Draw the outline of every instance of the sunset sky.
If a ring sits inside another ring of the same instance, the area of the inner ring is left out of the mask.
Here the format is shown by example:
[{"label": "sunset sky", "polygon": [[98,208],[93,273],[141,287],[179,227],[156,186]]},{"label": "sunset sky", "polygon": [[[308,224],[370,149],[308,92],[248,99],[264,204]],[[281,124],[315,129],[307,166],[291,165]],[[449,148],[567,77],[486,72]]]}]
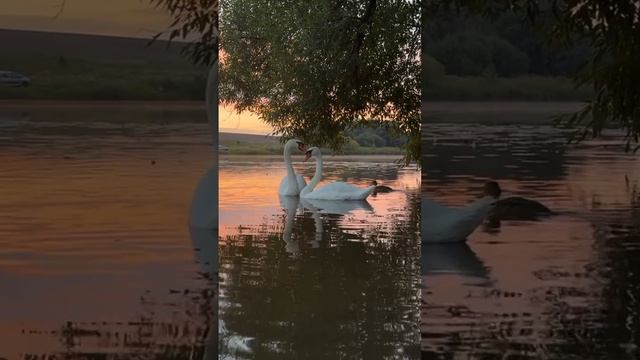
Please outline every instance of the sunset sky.
[{"label": "sunset sky", "polygon": [[[63,0],[3,0],[0,9],[0,28],[11,29],[47,31],[148,38],[167,28],[171,20],[169,16],[161,10],[150,5],[148,0],[66,0],[64,10],[60,12]],[[230,108],[220,107],[219,126],[221,131],[261,134],[267,134],[271,129],[254,114],[249,113],[237,114]]]},{"label": "sunset sky", "polygon": [[3,0],[0,10],[0,28],[97,34],[133,37],[146,37],[151,36],[167,27],[170,22],[169,16],[162,11],[151,6],[148,0],[66,0],[64,9],[56,19],[56,15],[60,11],[63,0]]}]

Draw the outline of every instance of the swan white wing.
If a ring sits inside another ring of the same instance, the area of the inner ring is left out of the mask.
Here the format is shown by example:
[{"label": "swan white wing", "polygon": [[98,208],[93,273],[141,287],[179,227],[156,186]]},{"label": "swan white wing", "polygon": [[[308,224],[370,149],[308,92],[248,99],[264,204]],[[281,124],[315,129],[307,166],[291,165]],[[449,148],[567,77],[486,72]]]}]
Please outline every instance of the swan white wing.
[{"label": "swan white wing", "polygon": [[289,176],[285,176],[281,181],[279,188],[279,195],[292,196],[294,196],[299,195],[299,191],[297,182],[292,180]]},{"label": "swan white wing", "polygon": [[360,188],[344,182],[333,182],[335,183],[328,184],[309,193],[303,196],[308,199],[329,200],[365,200],[374,190],[376,186],[372,186],[365,188]]},{"label": "swan white wing", "polygon": [[491,197],[485,197],[463,208],[448,208],[426,199],[422,199],[422,241],[429,243],[456,242],[464,242],[469,235],[481,224],[488,213],[495,204],[496,200]]}]

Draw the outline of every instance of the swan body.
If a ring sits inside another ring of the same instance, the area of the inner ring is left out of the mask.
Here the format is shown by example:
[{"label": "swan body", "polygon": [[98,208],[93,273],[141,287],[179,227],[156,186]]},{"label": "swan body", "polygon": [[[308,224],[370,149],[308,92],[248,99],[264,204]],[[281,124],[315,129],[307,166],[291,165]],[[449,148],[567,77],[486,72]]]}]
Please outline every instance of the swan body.
[{"label": "swan body", "polygon": [[302,175],[295,173],[291,160],[291,154],[296,145],[299,150],[304,150],[304,145],[301,141],[294,139],[290,139],[285,143],[283,155],[284,155],[285,166],[287,173],[280,183],[279,188],[279,195],[290,196],[295,196],[299,195],[301,190],[307,185]]},{"label": "swan body", "polygon": [[306,153],[305,161],[312,157],[316,158],[316,171],[310,183],[305,186],[300,193],[300,197],[305,199],[334,201],[357,200],[364,200],[375,191],[376,186],[370,186],[366,188],[360,188],[344,182],[335,182],[324,186],[318,189],[314,189],[320,181],[322,176],[322,172],[323,164],[320,149],[316,147],[311,147]]},{"label": "swan body", "polygon": [[467,238],[483,221],[496,204],[497,200],[494,196],[488,195],[480,199],[465,207],[459,208],[454,208],[446,207],[433,201],[423,197],[421,205],[422,215],[422,243],[458,243],[465,242]]},{"label": "swan body", "polygon": [[373,193],[375,186],[371,186],[366,188],[360,188],[344,182],[334,182],[312,191],[304,195],[303,198],[307,199],[336,201],[334,200],[363,200]]}]

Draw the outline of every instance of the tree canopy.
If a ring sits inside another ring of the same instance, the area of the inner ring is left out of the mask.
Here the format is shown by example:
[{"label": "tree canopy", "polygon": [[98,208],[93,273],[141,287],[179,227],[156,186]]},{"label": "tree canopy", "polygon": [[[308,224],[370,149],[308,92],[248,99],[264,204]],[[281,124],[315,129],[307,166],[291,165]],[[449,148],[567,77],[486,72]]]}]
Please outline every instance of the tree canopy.
[{"label": "tree canopy", "polygon": [[[221,52],[219,89],[221,102],[233,105],[238,111],[252,111],[274,128],[274,132],[284,138],[298,137],[311,144],[338,149],[347,142],[347,131],[369,120],[382,121],[391,132],[408,137],[405,161],[417,161],[420,151],[420,9],[418,0],[352,0],[284,1],[250,0],[223,0],[220,4],[220,40]],[[171,38],[186,37],[191,34],[204,34],[188,50],[194,61],[206,64],[216,60],[205,52],[214,52],[217,47],[210,25],[214,22],[211,10],[215,0],[149,0],[171,11],[175,20],[170,31]]]},{"label": "tree canopy", "polygon": [[346,143],[345,131],[367,120],[385,121],[390,130],[413,137],[407,152],[407,160],[416,160],[419,154],[420,72],[419,6],[415,1],[395,0],[342,1],[322,0],[311,2],[301,0],[277,2],[261,0],[242,1],[224,0],[222,4],[221,29],[221,44],[223,55],[221,66],[220,89],[222,101],[232,104],[240,111],[249,110],[256,113],[285,138],[298,137],[310,143],[338,148]]},{"label": "tree canopy", "polygon": [[[557,125],[579,129],[574,140],[581,140],[588,136],[598,136],[607,125],[621,126],[626,132],[629,146],[632,142],[637,144],[640,137],[640,89],[637,85],[640,79],[640,3],[636,0],[545,0],[430,0],[425,2],[423,17],[427,20],[444,11],[468,12],[492,19],[497,19],[506,13],[526,19],[545,40],[548,46],[563,49],[571,48],[582,44],[585,60],[573,75],[576,84],[593,87],[595,95],[580,112],[559,117]],[[584,52],[584,46],[589,50]]]}]

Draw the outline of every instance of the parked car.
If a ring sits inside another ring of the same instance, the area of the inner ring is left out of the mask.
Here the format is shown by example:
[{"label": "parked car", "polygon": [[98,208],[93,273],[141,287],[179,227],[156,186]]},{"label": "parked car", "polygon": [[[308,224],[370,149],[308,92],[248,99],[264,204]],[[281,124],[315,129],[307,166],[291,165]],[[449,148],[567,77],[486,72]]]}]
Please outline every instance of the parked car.
[{"label": "parked car", "polygon": [[31,85],[31,79],[24,75],[15,72],[7,71],[0,71],[0,84],[3,84],[17,86],[23,86],[25,87]]}]

